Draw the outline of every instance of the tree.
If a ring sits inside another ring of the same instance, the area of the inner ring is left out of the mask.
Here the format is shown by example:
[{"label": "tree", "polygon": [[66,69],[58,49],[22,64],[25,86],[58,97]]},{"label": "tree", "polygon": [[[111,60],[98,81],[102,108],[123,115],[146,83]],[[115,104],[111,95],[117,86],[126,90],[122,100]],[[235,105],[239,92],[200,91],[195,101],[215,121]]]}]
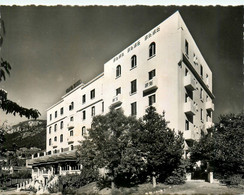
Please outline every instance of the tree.
[{"label": "tree", "polygon": [[131,185],[139,182],[140,178],[138,177],[140,173],[145,166],[140,151],[133,145],[134,141],[132,141],[132,132],[137,130],[139,128],[139,124],[137,120],[133,117],[126,117],[121,110],[116,110],[113,108],[111,108],[110,112],[105,115],[95,116],[92,123],[91,128],[89,131],[89,136],[83,141],[81,146],[78,151],[78,156],[81,163],[85,168],[90,168],[94,169],[105,168],[107,172],[106,171],[106,176],[114,183],[121,186],[127,185]]},{"label": "tree", "polygon": [[156,186],[156,180],[163,182],[182,164],[182,158],[184,145],[184,141],[181,133],[177,134],[169,128],[167,127],[167,123],[165,120],[164,116],[157,113],[155,107],[150,107],[146,110],[146,114],[142,117],[140,132],[138,134],[138,145],[142,153],[144,158],[147,165],[147,170],[153,181],[153,185]]},{"label": "tree", "polygon": [[[22,117],[23,116],[27,117],[28,119],[31,118],[35,119],[39,117],[40,116],[40,112],[37,110],[32,108],[30,109],[25,108],[20,106],[16,103],[12,101],[7,99],[7,93],[5,90],[1,89],[0,90],[0,108],[4,111],[6,111],[6,114],[10,113],[14,115],[18,114]],[[0,82],[5,81],[6,79],[6,74],[9,75],[10,75],[11,65],[6,61],[1,58],[0,65]],[[0,17],[0,50],[3,43],[3,38],[5,34],[5,29],[4,22],[1,18],[1,14]]]},{"label": "tree", "polygon": [[199,142],[195,142],[191,150],[191,159],[194,163],[199,160],[209,163],[210,167],[214,172],[218,173],[223,176],[222,179],[227,178],[234,175],[239,174],[243,176],[244,174],[244,149],[243,151],[244,145],[244,111],[239,114],[229,114],[220,116],[220,121],[215,126],[212,130],[211,134],[206,135],[201,138]]},{"label": "tree", "polygon": [[94,169],[105,168],[105,175],[118,186],[128,186],[140,183],[145,182],[148,177],[154,178],[156,184],[156,177],[160,181],[164,181],[171,176],[179,173],[179,169],[182,164],[182,160],[184,141],[181,134],[178,135],[167,127],[167,124],[163,116],[158,114],[154,108],[150,107],[143,118],[138,120],[133,117],[126,117],[121,110],[116,110],[112,108],[108,114],[94,117],[91,128],[89,131],[89,135],[79,148],[77,154],[81,164],[86,168]]}]

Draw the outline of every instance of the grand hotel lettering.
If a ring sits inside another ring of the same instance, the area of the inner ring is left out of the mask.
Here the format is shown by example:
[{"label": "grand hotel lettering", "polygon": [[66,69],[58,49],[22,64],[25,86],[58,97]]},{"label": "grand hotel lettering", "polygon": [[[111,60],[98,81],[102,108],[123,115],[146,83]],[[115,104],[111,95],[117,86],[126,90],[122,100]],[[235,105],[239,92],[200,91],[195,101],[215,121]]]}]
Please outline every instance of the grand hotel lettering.
[{"label": "grand hotel lettering", "polygon": [[[148,38],[149,39],[158,32],[160,31],[160,27],[161,26],[157,27],[144,36],[144,40],[145,42]],[[127,48],[127,53],[128,53],[137,47],[140,46],[140,40],[139,40]],[[120,54],[115,57],[114,56],[113,62],[115,62],[124,56],[124,52],[121,52]]]}]

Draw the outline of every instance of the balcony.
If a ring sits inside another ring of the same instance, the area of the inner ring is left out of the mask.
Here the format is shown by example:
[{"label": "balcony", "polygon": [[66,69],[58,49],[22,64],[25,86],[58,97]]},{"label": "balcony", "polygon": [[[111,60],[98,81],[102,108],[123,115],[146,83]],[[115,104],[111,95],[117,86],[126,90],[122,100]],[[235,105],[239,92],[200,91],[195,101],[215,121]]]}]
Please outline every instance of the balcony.
[{"label": "balcony", "polygon": [[152,90],[154,90],[158,88],[158,85],[157,80],[154,76],[154,78],[145,82],[145,84],[143,92],[146,93]]},{"label": "balcony", "polygon": [[55,148],[57,148],[57,142],[53,142],[55,143],[52,143],[52,147]]},{"label": "balcony", "polygon": [[186,140],[192,141],[195,140],[199,140],[201,136],[201,130],[200,132],[199,128],[195,127],[192,123],[189,123],[189,130],[185,130],[183,136],[185,139]]},{"label": "balcony", "polygon": [[209,129],[209,128],[213,127],[214,123],[209,121],[205,123],[205,129]]},{"label": "balcony", "polygon": [[187,98],[187,102],[184,103],[184,110],[185,114],[194,115],[195,115],[196,111],[196,108],[193,102],[190,98]]},{"label": "balcony", "polygon": [[213,105],[212,101],[207,101],[205,106],[206,110],[210,111],[214,111],[214,103]]},{"label": "balcony", "polygon": [[67,138],[67,142],[69,143],[73,143],[75,141],[75,137],[73,136],[71,136]]},{"label": "balcony", "polygon": [[67,128],[70,129],[74,128],[74,121],[70,121],[67,125]]},{"label": "balcony", "polygon": [[189,90],[193,90],[192,91],[196,89],[196,83],[194,77],[190,74],[188,72],[188,75],[184,77],[184,87]]},{"label": "balcony", "polygon": [[122,96],[123,95],[119,94],[115,96],[114,96],[112,100],[112,106],[117,106],[121,104],[122,104]]}]

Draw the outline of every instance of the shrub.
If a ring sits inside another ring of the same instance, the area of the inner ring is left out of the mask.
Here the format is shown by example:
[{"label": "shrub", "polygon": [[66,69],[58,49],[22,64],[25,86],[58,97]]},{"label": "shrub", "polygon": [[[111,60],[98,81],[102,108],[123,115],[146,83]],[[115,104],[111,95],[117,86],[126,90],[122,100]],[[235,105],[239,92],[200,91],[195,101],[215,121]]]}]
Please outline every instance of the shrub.
[{"label": "shrub", "polygon": [[224,178],[220,179],[221,182],[226,184],[227,185],[237,185],[242,184],[243,186],[244,182],[244,179],[242,174],[235,174],[233,175],[225,175]]},{"label": "shrub", "polygon": [[170,184],[177,185],[185,183],[186,177],[185,167],[186,166],[182,165],[180,166],[174,170],[170,176],[166,178],[165,182],[166,184]]}]

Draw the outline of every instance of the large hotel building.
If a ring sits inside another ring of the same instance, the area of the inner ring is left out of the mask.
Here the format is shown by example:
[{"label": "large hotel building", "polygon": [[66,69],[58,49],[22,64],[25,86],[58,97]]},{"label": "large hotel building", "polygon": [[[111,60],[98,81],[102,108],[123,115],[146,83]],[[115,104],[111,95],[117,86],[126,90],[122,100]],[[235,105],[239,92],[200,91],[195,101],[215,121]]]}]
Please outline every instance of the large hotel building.
[{"label": "large hotel building", "polygon": [[110,106],[123,109],[125,115],[134,115],[138,118],[143,116],[147,107],[152,105],[156,108],[157,112],[162,114],[165,110],[165,118],[169,122],[168,126],[178,132],[183,132],[186,149],[191,145],[192,141],[200,138],[201,133],[207,133],[206,129],[212,126],[212,114],[214,110],[212,87],[212,73],[197,46],[179,13],[177,12],[137,40],[110,60],[104,64],[104,72],[97,76],[87,83],[78,82],[66,90],[66,94],[55,104],[50,107],[47,112],[46,151],[33,156],[27,163],[32,166],[32,177],[38,179],[38,177],[46,180],[50,175],[71,173],[79,171],[81,166],[76,163],[75,151],[77,147],[87,134],[94,116],[104,114],[109,111]]}]

